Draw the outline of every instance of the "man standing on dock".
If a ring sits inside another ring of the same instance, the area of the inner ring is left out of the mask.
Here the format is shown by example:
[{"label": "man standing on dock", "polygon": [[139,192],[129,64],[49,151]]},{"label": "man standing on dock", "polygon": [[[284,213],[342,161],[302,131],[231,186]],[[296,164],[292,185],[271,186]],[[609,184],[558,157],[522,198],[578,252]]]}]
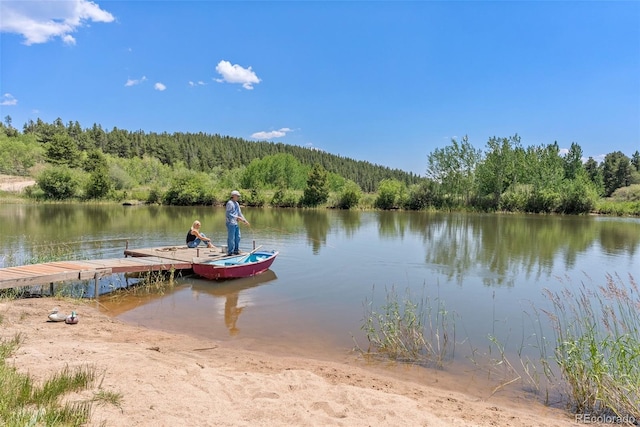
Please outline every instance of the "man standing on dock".
[{"label": "man standing on dock", "polygon": [[226,223],[228,234],[228,250],[227,255],[237,255],[241,253],[239,247],[241,236],[238,221],[244,222],[248,226],[251,224],[243,217],[238,200],[241,194],[235,190],[231,192],[231,199],[226,204]]}]

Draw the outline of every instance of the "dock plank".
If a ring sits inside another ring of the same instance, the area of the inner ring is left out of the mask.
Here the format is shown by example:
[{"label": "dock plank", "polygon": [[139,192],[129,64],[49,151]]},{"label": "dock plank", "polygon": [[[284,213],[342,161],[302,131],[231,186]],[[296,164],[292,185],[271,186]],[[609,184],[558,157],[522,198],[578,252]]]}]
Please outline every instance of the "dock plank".
[{"label": "dock plank", "polygon": [[12,276],[18,276],[22,277],[33,276],[37,276],[38,274],[27,271],[21,270],[18,268],[12,268],[12,270],[2,271],[0,271],[0,277],[3,277],[3,275]]},{"label": "dock plank", "polygon": [[162,247],[135,249],[128,249],[124,251],[125,256],[134,257],[151,257],[155,256],[164,258],[168,258],[188,262],[192,262],[193,258],[198,257],[202,258],[207,257],[214,259],[226,257],[226,253],[220,252],[220,249],[216,247],[212,248],[201,247],[199,248],[189,248],[185,246],[178,246],[174,247]]},{"label": "dock plank", "polygon": [[47,264],[49,265],[61,268],[78,271],[93,270],[97,267],[93,264],[91,264],[86,261],[66,261],[64,262],[52,262]]},{"label": "dock plank", "polygon": [[67,273],[50,274],[38,276],[27,276],[20,278],[9,279],[0,281],[0,289],[4,289],[27,286],[40,285],[56,282],[72,280],[78,280],[78,272],[65,272]]},{"label": "dock plank", "polygon": [[19,271],[24,272],[38,274],[61,273],[73,271],[77,271],[78,270],[44,264],[35,264],[33,265],[29,265],[21,267]]},{"label": "dock plank", "polygon": [[172,246],[168,247],[161,247],[124,250],[125,258],[97,259],[85,260],[57,261],[46,263],[0,268],[0,289],[4,289],[24,286],[41,285],[58,282],[74,280],[86,280],[118,273],[135,273],[155,271],[186,270],[192,270],[194,262],[198,262],[204,259],[208,260],[226,257],[226,254],[220,252],[219,248],[204,248],[195,249],[184,246]]}]

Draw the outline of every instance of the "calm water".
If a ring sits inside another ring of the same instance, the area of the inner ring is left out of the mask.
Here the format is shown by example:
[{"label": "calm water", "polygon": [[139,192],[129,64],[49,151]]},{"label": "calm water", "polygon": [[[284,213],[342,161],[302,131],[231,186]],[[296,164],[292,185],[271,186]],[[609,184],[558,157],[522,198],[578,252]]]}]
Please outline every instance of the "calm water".
[{"label": "calm water", "polygon": [[[395,287],[402,296],[407,289],[415,296],[427,295],[434,301],[442,302],[455,317],[456,339],[462,342],[456,348],[456,358],[466,358],[466,346],[483,349],[488,346],[487,334],[496,334],[502,341],[519,345],[532,322],[531,308],[548,306],[542,289],[558,289],[565,283],[602,284],[607,273],[640,277],[640,219],[519,215],[443,214],[407,212],[360,212],[247,209],[243,211],[253,227],[243,229],[242,247],[248,251],[253,243],[281,251],[270,272],[258,277],[222,283],[190,278],[179,279],[177,287],[161,296],[119,299],[115,303],[104,296],[101,301],[103,309],[127,322],[165,330],[184,332],[217,340],[231,341],[229,345],[274,353],[339,358],[353,348],[354,339],[366,348],[366,341],[361,331],[365,300],[378,306],[385,301],[385,288]],[[81,259],[121,257],[127,240],[130,248],[184,244],[184,236],[195,218],[203,222],[202,230],[219,245],[225,243],[224,210],[216,208],[138,207],[74,205],[9,205],[0,205],[0,266],[14,265],[56,250],[71,252]],[[103,290],[125,281],[120,276],[102,282]]]}]

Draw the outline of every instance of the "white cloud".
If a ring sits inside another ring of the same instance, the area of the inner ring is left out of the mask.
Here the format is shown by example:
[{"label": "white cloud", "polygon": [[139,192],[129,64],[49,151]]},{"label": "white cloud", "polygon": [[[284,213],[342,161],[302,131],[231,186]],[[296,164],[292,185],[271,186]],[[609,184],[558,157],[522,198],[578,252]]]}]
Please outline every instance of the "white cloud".
[{"label": "white cloud", "polygon": [[31,1],[0,1],[0,32],[16,33],[22,35],[25,39],[24,44],[29,45],[48,42],[55,37],[60,37],[65,44],[75,44],[76,40],[71,34],[90,21],[110,23],[115,20],[112,14],[103,10],[95,3],[85,0],[52,1],[48,0],[33,0]]},{"label": "white cloud", "polygon": [[565,148],[560,148],[559,151],[559,155],[561,156],[565,156],[569,153],[569,149]]},{"label": "white cloud", "polygon": [[313,143],[306,143],[304,147],[313,151],[317,151],[324,152],[326,151],[322,149],[314,146]]},{"label": "white cloud", "polygon": [[237,83],[241,84],[246,90],[253,90],[253,84],[257,84],[261,81],[253,71],[251,67],[244,68],[237,64],[232,65],[229,61],[221,60],[216,67],[216,71],[223,77],[215,80],[218,82]]},{"label": "white cloud", "polygon": [[156,82],[154,86],[154,89],[159,91],[163,91],[167,88],[166,87],[163,83],[160,82]]},{"label": "white cloud", "polygon": [[251,137],[255,139],[264,140],[268,140],[270,139],[282,137],[286,135],[287,133],[293,131],[289,128],[281,128],[281,129],[273,131],[267,131],[269,132],[263,131],[257,132],[252,134]]},{"label": "white cloud", "polygon": [[146,76],[144,76],[140,79],[127,79],[127,82],[125,83],[125,87],[129,87],[132,86],[137,85],[147,80]]},{"label": "white cloud", "polygon": [[76,43],[76,41],[74,37],[70,35],[65,35],[61,37],[64,43],[70,45],[75,45]]},{"label": "white cloud", "polygon": [[195,82],[191,81],[188,82],[188,83],[190,87],[202,86],[206,85],[206,83],[202,81]]},{"label": "white cloud", "polygon": [[1,97],[2,101],[0,101],[0,105],[5,106],[12,106],[17,105],[18,101],[17,99],[13,97],[10,93],[6,93]]}]

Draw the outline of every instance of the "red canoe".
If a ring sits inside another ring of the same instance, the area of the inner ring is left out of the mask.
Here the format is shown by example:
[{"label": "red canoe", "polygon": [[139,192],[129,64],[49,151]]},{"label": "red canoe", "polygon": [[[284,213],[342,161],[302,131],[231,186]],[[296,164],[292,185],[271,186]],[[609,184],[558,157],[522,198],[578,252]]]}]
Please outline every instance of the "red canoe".
[{"label": "red canoe", "polygon": [[268,270],[279,253],[276,251],[270,252],[261,251],[255,252],[248,255],[241,255],[215,260],[208,261],[201,263],[193,264],[194,273],[207,279],[213,280],[248,277],[256,275]]}]

